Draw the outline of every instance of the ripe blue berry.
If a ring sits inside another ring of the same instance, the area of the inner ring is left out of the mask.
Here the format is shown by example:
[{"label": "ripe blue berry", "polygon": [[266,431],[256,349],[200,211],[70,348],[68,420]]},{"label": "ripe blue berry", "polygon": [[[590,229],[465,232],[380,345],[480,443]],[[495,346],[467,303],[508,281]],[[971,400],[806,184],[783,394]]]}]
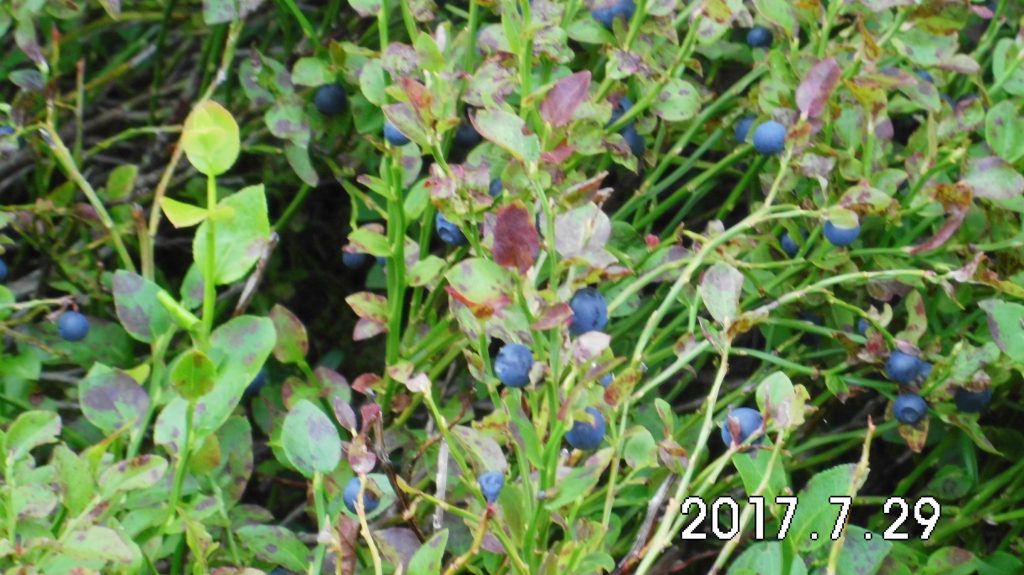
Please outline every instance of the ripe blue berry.
[{"label": "ripe blue berry", "polygon": [[932,84],[936,83],[935,82],[933,76],[928,72],[924,70],[917,70],[916,75],[922,79]]},{"label": "ripe blue berry", "polygon": [[570,334],[579,335],[591,331],[598,331],[604,328],[608,320],[607,304],[604,297],[597,289],[588,287],[578,290],[569,302],[573,313],[570,325]]},{"label": "ripe blue berry", "polygon": [[926,380],[929,376],[933,368],[933,363],[925,361],[920,361],[918,373],[917,377],[922,380]]},{"label": "ripe blue berry", "polygon": [[6,280],[8,273],[8,268],[5,262],[0,258],[0,282]]},{"label": "ripe blue berry", "polygon": [[386,120],[384,125],[383,132],[384,137],[387,141],[387,142],[393,146],[403,146],[410,143],[410,139],[401,132],[390,120]]},{"label": "ripe blue berry", "polygon": [[499,178],[494,178],[490,181],[489,188],[489,195],[493,198],[497,198],[501,193],[503,189],[503,181]]},{"label": "ripe blue berry", "polygon": [[0,137],[8,136],[13,134],[17,131],[11,126],[4,125],[0,127]]},{"label": "ripe blue berry", "polygon": [[[353,513],[357,513],[357,508],[356,506],[360,488],[360,482],[358,477],[353,477],[346,485],[343,494],[343,498],[347,509]],[[374,511],[378,506],[380,502],[376,493],[371,490],[373,483],[372,480],[366,487],[363,499],[364,510],[368,514]]]},{"label": "ripe blue berry", "polygon": [[610,372],[602,377],[599,381],[599,383],[602,387],[607,388],[612,384],[613,380],[613,376]]},{"label": "ripe blue berry", "polygon": [[886,363],[886,369],[887,377],[891,380],[903,384],[907,384],[914,380],[920,372],[921,366],[921,360],[917,357],[897,350],[892,352]]},{"label": "ripe blue berry", "polygon": [[342,257],[343,264],[350,269],[356,270],[365,267],[369,260],[369,255],[365,253],[344,251]]},{"label": "ripe blue berry", "polygon": [[248,386],[245,391],[245,395],[256,395],[264,387],[269,383],[269,376],[265,367],[260,369],[257,375]]},{"label": "ripe blue berry", "polygon": [[489,471],[482,474],[478,477],[478,484],[485,499],[489,503],[494,503],[497,499],[504,485],[505,479],[502,473],[495,471]]},{"label": "ripe blue berry", "polygon": [[606,425],[603,415],[595,408],[589,407],[585,410],[594,419],[591,421],[583,421],[579,420],[575,421],[570,431],[566,433],[566,439],[570,446],[576,449],[585,450],[593,450],[600,446],[604,438]]},{"label": "ripe blue berry", "polygon": [[780,238],[780,243],[783,250],[786,255],[791,258],[795,257],[799,253],[800,246],[789,234],[788,232],[783,232]]},{"label": "ripe blue berry", "polygon": [[913,394],[905,394],[899,396],[895,401],[893,407],[893,413],[898,422],[903,424],[912,425],[917,423],[927,415],[928,405],[919,395]]},{"label": "ripe blue berry", "polygon": [[456,145],[463,148],[471,148],[480,143],[482,138],[473,125],[468,122],[462,122],[457,128],[454,140]]},{"label": "ripe blue berry", "polygon": [[753,138],[753,144],[757,152],[763,155],[775,155],[780,153],[784,150],[787,131],[785,127],[780,123],[775,121],[768,121],[757,126],[754,131]]},{"label": "ripe blue berry", "polygon": [[750,47],[755,48],[769,48],[773,42],[773,34],[770,29],[762,26],[756,26],[751,28],[747,35],[747,42]]},{"label": "ripe blue berry", "polygon": [[830,221],[826,221],[823,227],[824,236],[833,246],[842,247],[848,246],[856,240],[860,233],[860,226],[858,225],[852,228],[844,228],[836,226]]},{"label": "ripe blue berry", "polygon": [[749,134],[751,128],[756,119],[756,117],[752,115],[748,115],[741,118],[737,123],[735,129],[735,136],[737,141],[741,143],[746,143],[747,137]]},{"label": "ripe blue berry", "polygon": [[[735,440],[738,444],[742,443],[761,428],[763,419],[759,411],[746,407],[742,407],[731,410],[721,428],[721,437],[726,446],[731,446],[733,439],[732,431],[730,428],[730,420],[734,421],[739,427],[739,437]],[[754,443],[759,443],[763,440],[763,436],[756,439]]]},{"label": "ripe blue berry", "polygon": [[347,104],[347,95],[342,85],[338,83],[322,85],[318,88],[314,96],[314,103],[319,112],[326,116],[337,116],[344,112]]},{"label": "ripe blue berry", "polygon": [[467,239],[459,227],[438,212],[435,217],[435,224],[438,235],[443,242],[453,246],[460,246],[467,243]]},{"label": "ripe blue berry", "polygon": [[58,319],[58,330],[60,337],[67,341],[77,342],[82,340],[87,336],[90,327],[88,319],[80,313],[75,311],[66,311]]},{"label": "ripe blue berry", "polygon": [[516,343],[511,343],[503,346],[497,354],[494,364],[494,373],[504,385],[515,388],[525,387],[529,382],[529,374],[533,364],[533,358],[532,351],[524,345]]},{"label": "ripe blue berry", "polygon": [[958,388],[954,396],[954,401],[959,411],[966,413],[978,413],[984,410],[990,401],[993,393],[991,387],[980,392],[972,392],[962,388]]},{"label": "ripe blue berry", "polygon": [[615,18],[622,18],[627,24],[637,9],[633,0],[598,0],[595,6],[591,11],[592,17],[607,28],[612,29]]},{"label": "ripe blue berry", "polygon": [[868,330],[871,326],[870,322],[869,322],[864,318],[860,318],[857,323],[856,329],[859,334],[865,335]]}]

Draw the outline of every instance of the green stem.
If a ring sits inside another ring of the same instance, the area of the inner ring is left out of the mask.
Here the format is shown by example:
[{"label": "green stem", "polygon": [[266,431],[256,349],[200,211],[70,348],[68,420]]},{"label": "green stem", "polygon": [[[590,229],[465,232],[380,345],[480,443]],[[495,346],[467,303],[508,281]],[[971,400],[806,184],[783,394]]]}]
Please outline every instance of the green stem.
[{"label": "green stem", "polygon": [[176,508],[180,500],[184,481],[190,456],[192,427],[195,405],[190,402],[186,410],[184,427],[183,431],[181,448],[178,463],[176,467],[168,511],[168,516],[166,522],[161,530],[161,534],[165,533],[176,516]]},{"label": "green stem", "polygon": [[[213,217],[206,219],[207,229],[205,266],[203,271],[204,281],[204,293],[202,318],[204,335],[208,337],[212,333],[216,299],[216,225]],[[215,176],[209,175],[207,181],[207,209],[210,214],[214,213],[217,206],[217,189]]]}]

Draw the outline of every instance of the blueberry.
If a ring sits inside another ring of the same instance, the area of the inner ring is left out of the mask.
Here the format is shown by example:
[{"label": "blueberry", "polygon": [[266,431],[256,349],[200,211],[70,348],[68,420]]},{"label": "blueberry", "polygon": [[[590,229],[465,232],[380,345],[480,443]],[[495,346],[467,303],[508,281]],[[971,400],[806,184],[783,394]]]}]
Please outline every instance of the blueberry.
[{"label": "blueberry", "polygon": [[343,251],[342,260],[345,267],[355,270],[364,268],[369,260],[369,255],[365,253]]},{"label": "blueberry", "polygon": [[972,392],[962,388],[958,388],[954,396],[954,401],[960,412],[967,413],[978,413],[984,410],[990,401],[993,393],[991,387],[980,392]]},{"label": "blueberry", "polygon": [[754,131],[753,138],[753,144],[757,152],[763,155],[775,155],[780,153],[784,150],[787,131],[785,127],[780,123],[775,121],[768,121],[757,126]]},{"label": "blueberry", "polygon": [[482,474],[478,477],[478,484],[487,503],[494,503],[497,499],[504,485],[505,479],[502,473],[495,471],[489,471]]},{"label": "blueberry", "polygon": [[464,148],[471,148],[480,143],[482,138],[473,125],[468,122],[462,122],[457,128],[454,141],[457,146]]},{"label": "blueberry", "polygon": [[594,419],[591,421],[575,421],[572,428],[566,434],[566,439],[570,446],[576,449],[585,450],[593,450],[600,446],[604,438],[606,425],[603,415],[595,408],[589,407],[585,410]]},{"label": "blueberry", "polygon": [[524,345],[516,343],[511,343],[503,346],[497,354],[494,364],[494,373],[504,385],[515,388],[525,387],[529,382],[529,374],[533,364],[533,358],[532,351]]},{"label": "blueberry", "polygon": [[920,361],[917,377],[922,380],[926,380],[929,376],[933,368],[933,364],[924,360]]},{"label": "blueberry", "polygon": [[735,129],[735,136],[738,142],[742,143],[746,143],[747,137],[749,134],[751,128],[756,119],[756,117],[752,115],[748,115],[741,118],[737,123]]},{"label": "blueberry", "polygon": [[780,242],[782,249],[787,256],[791,258],[795,257],[799,253],[800,246],[796,241],[792,239],[788,232],[783,232],[780,238]]},{"label": "blueberry", "polygon": [[75,342],[83,340],[87,336],[90,327],[88,319],[80,313],[75,311],[66,311],[57,319],[59,336],[65,340]]},{"label": "blueberry", "polygon": [[387,262],[387,258],[383,256],[379,256],[375,257],[375,263],[380,266],[386,268]]},{"label": "blueberry", "polygon": [[918,394],[905,394],[899,396],[895,401],[893,407],[893,412],[895,417],[900,423],[911,425],[918,423],[927,413],[928,405]]},{"label": "blueberry", "polygon": [[862,335],[866,334],[871,325],[865,318],[861,318],[857,321],[856,328],[857,332]]},{"label": "blueberry", "polygon": [[[356,505],[360,487],[360,481],[358,477],[353,477],[346,485],[343,495],[344,502],[348,510],[353,513],[357,513]],[[368,514],[374,511],[378,506],[380,502],[378,496],[371,490],[372,483],[366,486],[363,501],[364,510]]]},{"label": "blueberry", "polygon": [[886,369],[887,377],[891,380],[903,384],[907,384],[914,380],[920,372],[921,368],[921,360],[917,357],[897,350],[892,352],[886,363]]},{"label": "blueberry", "polygon": [[607,388],[612,384],[613,380],[613,376],[610,372],[602,377],[599,381],[599,383],[602,387]]},{"label": "blueberry", "polygon": [[916,70],[916,75],[922,79],[932,84],[936,83],[935,82],[933,76],[928,72],[924,70]]},{"label": "blueberry", "polygon": [[264,387],[269,383],[269,376],[265,367],[260,369],[257,375],[248,386],[245,391],[245,395],[256,395]]},{"label": "blueberry", "polygon": [[318,88],[314,96],[314,103],[319,112],[326,116],[335,116],[339,115],[345,111],[347,100],[347,95],[342,85],[338,83],[333,83],[324,85]]},{"label": "blueberry", "polygon": [[773,42],[773,34],[770,29],[762,26],[756,26],[751,28],[747,35],[747,42],[750,47],[755,48],[769,48]]},{"label": "blueberry", "polygon": [[[730,420],[735,421],[739,425],[740,435],[737,439],[737,443],[742,443],[762,427],[763,419],[759,411],[746,407],[741,407],[731,410],[721,428],[721,437],[726,446],[731,446],[733,439],[732,433],[730,427]],[[763,436],[756,439],[754,443],[759,443],[763,440]]]},{"label": "blueberry", "polygon": [[11,126],[0,126],[0,137],[8,136],[13,134],[17,131]]},{"label": "blueberry", "polygon": [[860,226],[858,225],[852,228],[844,228],[836,226],[830,221],[826,221],[823,228],[824,235],[827,241],[838,247],[843,247],[848,246],[856,240],[860,233]]},{"label": "blueberry", "polygon": [[[622,135],[633,154],[638,157],[642,156],[645,146],[645,140],[636,131],[634,123],[631,121],[620,129],[619,134]],[[621,97],[613,110],[607,127],[613,124],[633,107],[632,101],[626,97]]]},{"label": "blueberry", "polygon": [[467,239],[459,227],[438,212],[435,217],[435,224],[438,235],[443,242],[453,246],[460,246],[467,243]]},{"label": "blueberry", "polygon": [[0,258],[0,282],[4,281],[7,277],[8,273],[8,268],[5,262]]},{"label": "blueberry", "polygon": [[569,303],[573,313],[570,325],[570,334],[579,335],[591,331],[598,331],[604,328],[608,320],[608,313],[607,304],[604,297],[597,289],[588,287],[578,290],[573,296]]},{"label": "blueberry", "polygon": [[497,198],[501,193],[503,189],[503,181],[499,178],[494,178],[490,181],[489,188],[489,195],[493,198]]},{"label": "blueberry", "polygon": [[387,141],[387,142],[393,146],[403,146],[410,143],[410,139],[401,132],[390,120],[386,120],[384,124],[383,133],[384,137]]},{"label": "blueberry", "polygon": [[612,29],[614,20],[621,17],[627,24],[637,9],[634,0],[598,0],[595,7],[591,11],[591,15],[599,22],[607,28]]}]

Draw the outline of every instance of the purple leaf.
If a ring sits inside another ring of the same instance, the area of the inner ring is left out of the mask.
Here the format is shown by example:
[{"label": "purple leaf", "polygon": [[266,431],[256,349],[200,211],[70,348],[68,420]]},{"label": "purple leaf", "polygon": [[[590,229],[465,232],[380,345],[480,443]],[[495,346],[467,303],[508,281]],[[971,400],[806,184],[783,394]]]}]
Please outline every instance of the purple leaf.
[{"label": "purple leaf", "polygon": [[797,104],[805,118],[816,118],[820,116],[829,98],[839,82],[841,71],[835,59],[831,58],[819,62],[812,67],[798,88],[796,96]]},{"label": "purple leaf", "polygon": [[591,81],[591,71],[582,71],[560,79],[548,93],[540,108],[541,114],[544,120],[554,127],[560,127],[569,123],[579,105],[586,99]]},{"label": "purple leaf", "polygon": [[525,274],[532,266],[536,260],[540,247],[539,236],[533,224],[533,219],[526,208],[517,203],[503,207],[498,211],[494,231],[493,253],[496,262],[503,267],[518,269],[520,273]]}]

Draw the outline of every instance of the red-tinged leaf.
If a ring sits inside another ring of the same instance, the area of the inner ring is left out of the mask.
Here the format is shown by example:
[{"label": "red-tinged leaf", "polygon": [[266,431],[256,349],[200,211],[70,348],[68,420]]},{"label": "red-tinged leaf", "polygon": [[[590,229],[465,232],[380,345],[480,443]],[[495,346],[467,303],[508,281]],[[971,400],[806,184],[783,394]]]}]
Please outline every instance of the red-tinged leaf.
[{"label": "red-tinged leaf", "polygon": [[496,262],[503,267],[514,268],[524,274],[530,269],[536,260],[540,247],[539,237],[528,210],[519,202],[502,207],[498,212],[494,232],[493,254]]},{"label": "red-tinged leaf", "polygon": [[338,397],[333,397],[331,400],[331,405],[337,420],[344,428],[355,434],[357,422],[355,413],[349,403]]},{"label": "red-tinged leaf", "polygon": [[562,302],[543,308],[540,315],[531,326],[531,329],[541,331],[559,328],[567,326],[569,321],[573,314],[571,307],[566,303]]},{"label": "red-tinged leaf", "polygon": [[398,80],[400,85],[408,97],[410,102],[420,116],[423,117],[429,113],[431,102],[431,97],[430,93],[424,85],[416,80],[408,77],[403,77]]},{"label": "red-tinged leaf", "polygon": [[804,118],[816,118],[821,115],[829,98],[840,80],[841,70],[834,57],[819,62],[812,67],[798,88],[796,96],[797,104]]},{"label": "red-tinged leaf", "polygon": [[544,120],[554,127],[562,127],[571,121],[576,110],[582,102],[586,99],[591,81],[591,71],[583,71],[570,75],[559,80],[548,93],[540,108],[541,114]]},{"label": "red-tinged leaf", "polygon": [[[357,473],[365,474],[370,472],[374,469],[377,460],[375,454],[367,448],[365,438],[361,435],[357,435],[348,446],[346,455],[347,459],[353,470]],[[367,426],[364,421],[364,430]],[[369,483],[366,488],[369,490]]]},{"label": "red-tinged leaf", "polygon": [[573,145],[565,144],[549,152],[544,152],[540,155],[543,163],[555,165],[560,164],[566,161],[576,149]]},{"label": "red-tinged leaf", "polygon": [[944,224],[934,236],[921,244],[910,249],[909,252],[914,255],[929,252],[939,248],[947,242],[956,232],[960,227],[966,217],[967,211],[963,207],[957,206],[951,206],[948,216]]},{"label": "red-tinged leaf", "polygon": [[382,412],[378,403],[368,403],[361,406],[360,411],[362,421],[363,431],[369,429],[371,425],[381,418]]},{"label": "red-tinged leaf", "polygon": [[580,336],[574,340],[573,355],[576,361],[582,363],[592,360],[598,356],[606,350],[610,344],[611,336],[605,333],[596,331],[591,331]]},{"label": "red-tinged leaf", "polygon": [[389,105],[384,107],[383,111],[388,120],[405,136],[422,147],[429,147],[428,129],[414,107],[410,104],[406,103],[398,103]]},{"label": "red-tinged leaf", "polygon": [[388,324],[369,318],[360,318],[355,325],[353,332],[353,341],[361,341],[372,338],[388,331]]},{"label": "red-tinged leaf", "polygon": [[501,303],[500,307],[504,307],[512,302],[507,296],[503,296],[494,302],[482,303],[473,302],[465,296],[450,286],[446,286],[445,289],[451,297],[468,307],[474,316],[479,319],[485,319],[489,318],[495,314],[498,308],[491,303]]},{"label": "red-tinged leaf", "polygon": [[[339,572],[343,575],[355,575],[357,567],[360,525],[357,521],[340,512],[336,523],[338,535],[337,541],[339,542],[342,552],[341,566],[337,565],[337,556],[333,552],[328,554],[328,563],[333,563],[325,572],[332,573]],[[335,570],[340,566],[340,571]]]},{"label": "red-tinged leaf", "polygon": [[373,391],[373,389],[381,380],[380,376],[372,373],[365,373],[358,376],[354,381],[352,385],[353,390],[365,395]]}]

